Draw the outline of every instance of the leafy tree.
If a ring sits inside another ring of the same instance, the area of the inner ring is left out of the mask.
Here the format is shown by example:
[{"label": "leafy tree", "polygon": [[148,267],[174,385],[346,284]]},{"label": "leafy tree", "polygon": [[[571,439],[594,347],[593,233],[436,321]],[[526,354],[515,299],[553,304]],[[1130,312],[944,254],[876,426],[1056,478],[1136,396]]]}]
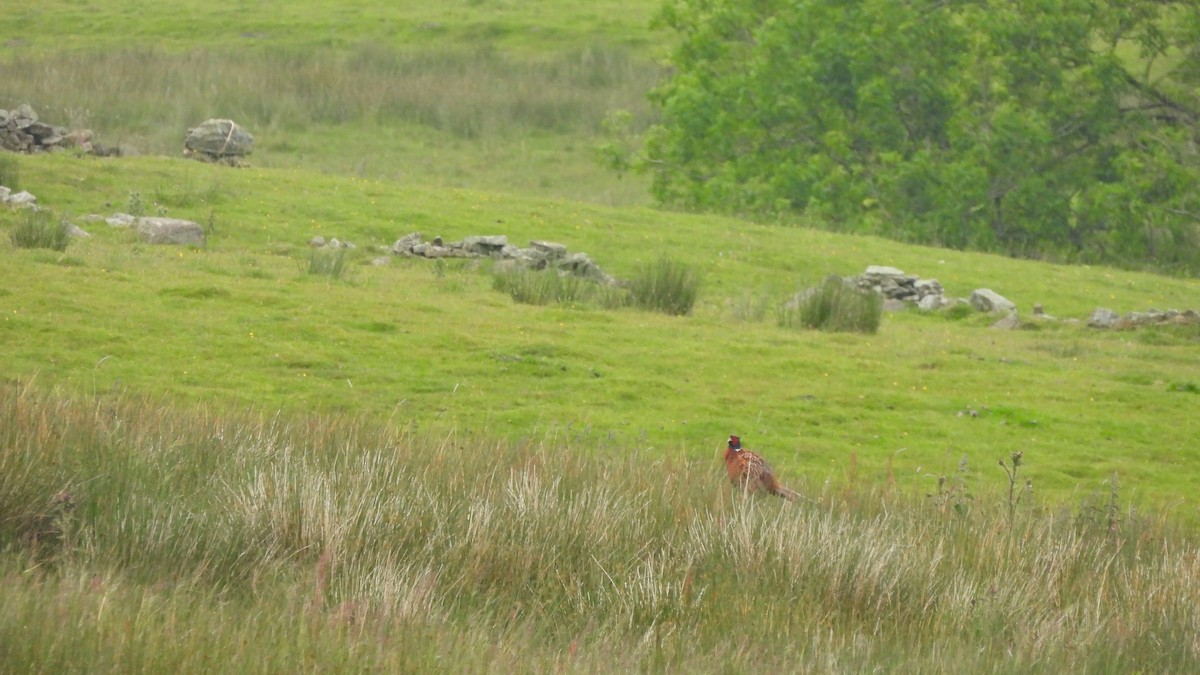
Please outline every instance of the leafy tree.
[{"label": "leafy tree", "polygon": [[877,233],[912,241],[1087,261],[1138,263],[1200,269],[1200,0],[667,0],[659,20],[679,34],[670,76],[650,96],[661,112],[661,122],[648,132],[639,165],[652,172],[658,200],[683,207],[782,216],[804,212],[845,230]]}]

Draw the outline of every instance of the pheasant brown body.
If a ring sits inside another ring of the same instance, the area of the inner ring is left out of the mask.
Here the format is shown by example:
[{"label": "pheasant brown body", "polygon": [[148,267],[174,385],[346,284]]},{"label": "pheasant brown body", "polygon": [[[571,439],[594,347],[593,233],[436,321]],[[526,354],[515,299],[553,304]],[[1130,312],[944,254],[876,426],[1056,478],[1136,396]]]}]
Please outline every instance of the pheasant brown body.
[{"label": "pheasant brown body", "polygon": [[742,448],[739,436],[730,436],[724,459],[729,478],[734,485],[742,488],[751,494],[760,489],[790,501],[796,499],[797,493],[781,485],[769,464],[758,454]]}]

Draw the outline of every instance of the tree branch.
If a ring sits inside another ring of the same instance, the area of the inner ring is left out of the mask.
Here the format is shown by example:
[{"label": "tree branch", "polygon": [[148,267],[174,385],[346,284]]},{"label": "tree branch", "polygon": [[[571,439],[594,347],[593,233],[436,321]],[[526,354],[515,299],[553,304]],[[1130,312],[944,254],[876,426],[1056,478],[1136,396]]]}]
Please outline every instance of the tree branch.
[{"label": "tree branch", "polygon": [[1141,81],[1122,69],[1122,74],[1127,83],[1138,91],[1156,101],[1162,106],[1180,114],[1190,126],[1195,126],[1200,118],[1200,111],[1195,110],[1182,103],[1175,100],[1160,90]]}]

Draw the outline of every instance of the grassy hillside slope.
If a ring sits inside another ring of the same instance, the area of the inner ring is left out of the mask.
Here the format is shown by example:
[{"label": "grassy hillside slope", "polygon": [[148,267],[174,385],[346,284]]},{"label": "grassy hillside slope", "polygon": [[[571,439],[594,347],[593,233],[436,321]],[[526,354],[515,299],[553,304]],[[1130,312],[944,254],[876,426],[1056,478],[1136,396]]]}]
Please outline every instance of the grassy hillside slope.
[{"label": "grassy hillside slope", "polygon": [[[127,157],[6,156],[3,168],[48,209],[92,233],[61,252],[13,247],[9,235],[27,216],[0,209],[0,670],[175,672],[1195,672],[1200,661],[1200,557],[1198,549],[1200,334],[1194,327],[1099,332],[1078,322],[1100,305],[1118,311],[1200,307],[1200,281],[1096,268],[1059,266],[647,208],[643,182],[606,174],[592,156],[609,109],[632,110],[635,128],[652,120],[642,97],[658,75],[652,1],[453,0],[443,3],[260,2],[228,4],[48,1],[0,11],[0,108],[29,101],[49,122],[91,127]],[[453,240],[480,233],[559,241],[621,278],[665,256],[700,271],[700,299],[689,317],[586,305],[527,306],[494,289],[487,264],[393,258],[379,250],[412,231]],[[1023,329],[993,330],[994,316],[956,313],[889,313],[873,336],[790,330],[775,323],[780,302],[829,274],[854,275],[873,263],[940,280],[952,297],[988,286],[1018,303]],[[177,157],[187,126],[212,116],[236,118],[258,137],[251,168],[229,169]],[[730,491],[716,456],[730,432],[766,455],[803,500],[745,499]],[[153,247],[88,216],[120,210],[193,219],[209,232],[204,248]],[[314,235],[354,242],[341,278],[307,273]],[[1023,462],[1011,483],[999,465],[1020,452]],[[1058,320],[1032,320],[1035,302]]]},{"label": "grassy hillside slope", "polygon": [[[414,189],[373,181],[270,170],[235,171],[178,160],[82,160],[60,156],[21,160],[21,179],[64,214],[110,213],[137,199],[213,227],[210,244],[201,250],[139,246],[126,231],[100,224],[65,253],[8,249],[2,332],[7,374],[94,392],[122,387],[205,400],[297,410],[368,411],[414,428],[467,428],[507,437],[558,432],[610,453],[644,447],[698,458],[711,456],[726,434],[739,431],[789,471],[819,481],[841,477],[854,466],[880,481],[889,470],[917,483],[954,469],[963,455],[982,468],[1014,450],[1025,450],[1038,487],[1060,496],[1098,488],[1116,470],[1139,493],[1161,501],[1186,500],[1183,510],[1195,514],[1198,476],[1181,468],[1195,462],[1195,389],[1200,380],[1194,331],[1103,332],[1067,322],[1030,323],[1027,331],[992,330],[990,317],[951,318],[912,312],[888,316],[879,334],[867,336],[796,332],[776,326],[771,308],[757,321],[752,306],[772,307],[829,273],[856,274],[870,264],[887,264],[942,281],[951,295],[966,296],[975,288],[992,287],[1027,309],[1039,302],[1060,319],[1084,318],[1098,305],[1121,311],[1190,305],[1198,295],[1195,281],[900,246],[891,242],[644,210],[617,209],[456,190]],[[454,239],[474,234],[506,234],[516,243],[545,238],[588,253],[613,275],[630,276],[637,264],[668,255],[703,271],[702,299],[692,317],[680,318],[630,310],[520,305],[491,289],[490,276],[473,265],[397,259],[382,267],[367,264],[394,240],[412,231]],[[317,234],[357,243],[351,273],[341,282],[305,274],[308,240]]]},{"label": "grassy hillside slope", "polygon": [[613,175],[595,161],[595,148],[606,115],[615,108],[633,112],[636,129],[651,120],[644,94],[658,77],[659,37],[647,27],[657,4],[651,0],[614,0],[594,3],[453,1],[442,3],[247,3],[236,9],[192,1],[157,4],[125,0],[99,4],[53,1],[7,9],[0,18],[0,109],[30,103],[46,122],[94,130],[102,141],[133,155],[177,155],[188,129],[211,117],[233,118],[257,136],[256,166],[300,168],[414,184],[434,184],[561,197],[611,204],[647,203],[646,180]]},{"label": "grassy hillside slope", "polygon": [[542,0],[452,0],[436,3],[402,0],[384,3],[361,2],[349,5],[331,0],[306,0],[298,3],[273,0],[240,3],[234,8],[191,0],[176,0],[167,4],[133,0],[106,0],[102,2],[75,2],[71,0],[50,0],[38,4],[13,7],[0,20],[0,28],[9,48],[28,48],[42,53],[134,46],[142,39],[169,50],[239,48],[256,45],[313,47],[354,45],[378,40],[399,47],[441,47],[449,43],[484,44],[537,56],[588,42],[617,43],[640,47],[652,47],[648,23],[659,5],[652,0],[599,0],[583,3]]}]

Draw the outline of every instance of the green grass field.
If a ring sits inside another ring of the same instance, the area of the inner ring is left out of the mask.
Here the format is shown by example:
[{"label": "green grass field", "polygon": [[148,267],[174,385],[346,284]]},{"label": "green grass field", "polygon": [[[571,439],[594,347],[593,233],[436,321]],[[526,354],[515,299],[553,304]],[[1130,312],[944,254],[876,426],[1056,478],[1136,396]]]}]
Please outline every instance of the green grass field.
[{"label": "green grass field", "polygon": [[[1188,672],[1200,665],[1198,594],[1200,331],[1195,326],[1100,332],[1081,323],[1093,310],[1200,309],[1200,281],[1107,269],[1053,265],[651,208],[641,178],[607,174],[594,157],[607,111],[626,108],[644,125],[652,118],[641,97],[660,72],[652,2],[575,3],[476,1],[356,7],[310,1],[218,8],[182,1],[163,11],[134,2],[47,2],[0,13],[0,108],[28,100],[48,121],[89,127],[132,152],[123,158],[3,155],[7,168],[46,208],[91,232],[62,251],[12,246],[22,213],[0,210],[0,671],[97,671],[748,672]],[[414,231],[451,240],[484,233],[561,242],[622,279],[663,258],[697,271],[702,286],[687,317],[591,304],[520,305],[494,287],[488,264],[397,258],[371,265],[395,239]],[[874,263],[938,279],[954,297],[988,286],[1019,304],[1024,329],[996,330],[984,314],[889,312],[875,335],[782,328],[778,309],[793,292]],[[765,455],[806,500],[791,505],[731,495],[717,454],[731,432]],[[212,116],[235,117],[258,137],[251,168],[209,166],[177,156],[187,126]],[[132,210],[192,219],[209,231],[204,248],[153,247],[86,215]],[[354,242],[340,277],[308,273],[314,235]],[[1003,468],[1024,453],[1013,493]],[[1035,302],[1059,320],[1033,320]]]}]

